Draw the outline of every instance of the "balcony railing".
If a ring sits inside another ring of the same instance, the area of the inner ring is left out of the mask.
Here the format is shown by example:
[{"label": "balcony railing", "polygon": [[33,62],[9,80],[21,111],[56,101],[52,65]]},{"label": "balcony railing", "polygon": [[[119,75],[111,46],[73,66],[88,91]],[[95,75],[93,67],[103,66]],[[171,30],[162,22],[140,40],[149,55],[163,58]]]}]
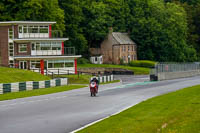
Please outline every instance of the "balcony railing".
[{"label": "balcony railing", "polygon": [[37,32],[31,33],[18,33],[18,38],[62,38],[63,36],[63,32],[59,30],[53,30],[48,32],[50,32],[51,33],[46,32],[48,33],[41,33]]},{"label": "balcony railing", "polygon": [[31,55],[40,56],[54,56],[56,55],[59,56],[57,55],[61,56],[65,55],[66,56],[71,56],[75,55],[75,47],[65,47],[65,48],[58,50],[33,50],[31,51]]}]

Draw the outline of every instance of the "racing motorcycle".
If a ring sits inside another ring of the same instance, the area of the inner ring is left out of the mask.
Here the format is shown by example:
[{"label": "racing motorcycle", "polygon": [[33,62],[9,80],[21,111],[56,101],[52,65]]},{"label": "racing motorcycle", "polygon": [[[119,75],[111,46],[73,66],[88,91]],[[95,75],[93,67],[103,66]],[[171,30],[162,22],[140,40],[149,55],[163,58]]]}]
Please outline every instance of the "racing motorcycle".
[{"label": "racing motorcycle", "polygon": [[96,96],[96,93],[98,93],[98,86],[96,82],[91,82],[90,85],[90,89],[91,97],[94,96]]}]

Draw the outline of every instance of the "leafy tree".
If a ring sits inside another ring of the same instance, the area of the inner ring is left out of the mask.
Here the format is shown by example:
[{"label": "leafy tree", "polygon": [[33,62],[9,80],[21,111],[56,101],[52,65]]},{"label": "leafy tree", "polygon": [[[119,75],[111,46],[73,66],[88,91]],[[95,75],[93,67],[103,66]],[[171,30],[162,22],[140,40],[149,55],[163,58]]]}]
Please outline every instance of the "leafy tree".
[{"label": "leafy tree", "polygon": [[0,3],[0,14],[2,14],[2,16],[0,18],[1,21],[8,21],[17,20],[21,21],[24,20],[37,21],[55,21],[58,23],[53,28],[55,29],[64,31],[64,11],[61,9],[60,8],[58,4],[58,0],[8,0],[2,0]]},{"label": "leafy tree", "polygon": [[200,0],[169,0],[165,2],[173,2],[183,7],[185,10],[187,14],[188,31],[187,32],[187,43],[191,46],[195,48],[198,54],[199,59],[200,57],[200,53],[197,51],[200,51],[200,21],[199,22],[200,18]]},{"label": "leafy tree", "polygon": [[186,14],[183,8],[175,4],[171,3],[164,4],[164,2],[157,0],[152,0],[150,1],[146,0],[142,1],[138,0],[130,0],[129,4],[131,9],[131,16],[132,14],[131,21],[131,35],[132,39],[136,41],[138,45],[138,53],[139,59],[144,59],[160,61],[187,61],[196,60],[196,55],[194,49],[187,46],[186,41],[187,29]]},{"label": "leafy tree", "polygon": [[69,41],[66,42],[66,45],[69,46],[75,46],[76,48],[76,52],[79,54],[83,54],[86,50],[87,52],[87,41],[83,33],[83,27],[82,29],[81,24],[84,18],[81,6],[81,4],[80,0],[59,0],[59,3],[61,7],[65,12],[65,26],[66,30],[65,32],[65,36],[69,37]]},{"label": "leafy tree", "polygon": [[107,14],[107,5],[102,2],[92,2],[89,4],[85,4],[89,2],[86,1],[84,2],[83,3],[83,12],[85,16],[83,17],[85,18],[82,24],[82,25],[84,32],[85,35],[88,41],[88,47],[100,47],[100,44],[104,39],[108,33],[108,27],[111,27],[114,20],[113,19],[110,15]]}]

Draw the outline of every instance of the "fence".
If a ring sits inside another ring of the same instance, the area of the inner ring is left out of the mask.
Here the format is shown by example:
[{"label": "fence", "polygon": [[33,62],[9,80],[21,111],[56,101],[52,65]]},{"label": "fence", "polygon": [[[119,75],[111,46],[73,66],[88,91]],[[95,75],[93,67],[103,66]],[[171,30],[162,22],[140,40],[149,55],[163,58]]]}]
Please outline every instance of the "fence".
[{"label": "fence", "polygon": [[156,64],[155,69],[151,69],[150,74],[150,76],[151,80],[160,80],[173,79],[178,78],[189,77],[193,76],[200,75],[200,63],[198,62],[194,63],[160,63]]},{"label": "fence", "polygon": [[61,86],[68,85],[68,79],[66,78],[62,78],[58,79],[54,79],[46,81],[30,81],[26,82],[12,83],[0,84],[0,94],[8,93],[12,92],[16,92],[30,90],[38,89],[43,88],[48,88],[57,86]]},{"label": "fence", "polygon": [[[106,76],[102,76],[96,77],[98,79],[99,83],[103,83],[110,82],[114,80],[114,76],[112,75],[108,75]],[[91,77],[91,81],[92,80],[94,77]]]}]

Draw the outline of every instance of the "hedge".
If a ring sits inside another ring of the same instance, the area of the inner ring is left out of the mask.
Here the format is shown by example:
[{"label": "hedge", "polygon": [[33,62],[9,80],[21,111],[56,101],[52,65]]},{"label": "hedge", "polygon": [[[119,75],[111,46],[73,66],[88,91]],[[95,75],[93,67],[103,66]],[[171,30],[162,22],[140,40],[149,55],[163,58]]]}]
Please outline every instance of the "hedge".
[{"label": "hedge", "polygon": [[145,60],[138,60],[136,61],[131,61],[129,64],[129,66],[137,67],[141,67],[154,68],[156,63],[157,62]]}]

